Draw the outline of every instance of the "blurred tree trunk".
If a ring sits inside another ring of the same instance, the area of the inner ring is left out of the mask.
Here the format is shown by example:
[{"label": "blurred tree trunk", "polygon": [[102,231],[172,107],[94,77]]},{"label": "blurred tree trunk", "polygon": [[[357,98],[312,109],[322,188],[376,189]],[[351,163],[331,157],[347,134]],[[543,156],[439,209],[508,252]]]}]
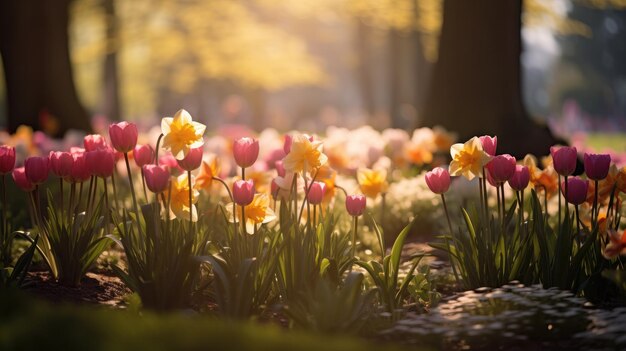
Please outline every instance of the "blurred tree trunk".
[{"label": "blurred tree trunk", "polygon": [[521,89],[521,26],[522,0],[444,0],[444,16],[439,49],[439,57],[433,73],[429,94],[422,117],[422,124],[430,126],[439,124],[450,130],[458,131],[461,141],[476,135],[489,134],[498,136],[498,152],[507,152],[519,157],[528,152],[545,155],[555,140],[547,127],[539,125],[530,119],[523,104]]},{"label": "blurred tree trunk", "polygon": [[119,23],[116,12],[114,0],[103,0],[102,4],[105,14],[107,49],[104,62],[103,73],[104,91],[101,112],[111,120],[119,120],[121,116],[121,106],[119,92],[118,63],[117,65],[119,41]]},{"label": "blurred tree trunk", "polygon": [[[0,4],[0,52],[2,56],[6,82],[8,111],[8,126],[10,131],[15,131],[19,125],[24,124],[39,129],[45,128],[50,132],[59,136],[69,129],[91,130],[88,115],[79,101],[74,83],[69,53],[69,41],[68,32],[70,0],[2,0]],[[55,117],[42,124],[39,117],[44,111]]]},{"label": "blurred tree trunk", "polygon": [[391,29],[388,34],[389,46],[389,57],[388,61],[389,67],[389,97],[391,124],[391,128],[408,128],[401,114],[401,108],[405,102],[402,97],[403,68],[405,68],[402,63],[403,52],[402,47],[402,38],[397,30]]},{"label": "blurred tree trunk", "polygon": [[369,28],[361,20],[357,20],[357,32],[356,39],[358,58],[358,76],[359,86],[361,90],[361,95],[363,102],[364,109],[367,114],[367,118],[371,121],[375,113],[374,95],[371,70],[372,68],[370,63],[371,59],[371,54],[369,42],[370,37]]}]

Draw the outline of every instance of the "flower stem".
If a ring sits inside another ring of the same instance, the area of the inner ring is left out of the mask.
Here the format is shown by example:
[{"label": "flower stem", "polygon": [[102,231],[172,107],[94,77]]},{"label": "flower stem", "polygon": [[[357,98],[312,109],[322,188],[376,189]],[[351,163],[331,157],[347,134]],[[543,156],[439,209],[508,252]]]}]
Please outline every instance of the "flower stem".
[{"label": "flower stem", "polygon": [[141,214],[140,214],[136,198],[132,177],[129,160],[128,156],[128,152],[124,153],[125,162],[127,170],[131,194],[133,202],[133,206],[137,216],[136,221],[138,229],[138,231],[141,235],[142,231],[142,228],[140,224],[140,218]]},{"label": "flower stem", "polygon": [[591,216],[592,220],[592,229],[597,224],[598,216],[597,208],[598,204],[598,187],[599,183],[598,180],[594,180],[594,199]]},{"label": "flower stem", "polygon": [[154,163],[155,165],[159,165],[159,151],[160,143],[162,139],[164,136],[164,134],[160,134],[157,140],[155,151],[155,158]]},{"label": "flower stem", "polygon": [[191,171],[187,171],[188,182],[189,202],[189,233],[190,237],[192,235],[193,225],[193,214],[192,193],[193,193],[191,177]]},{"label": "flower stem", "polygon": [[[451,253],[451,249],[450,244],[448,239],[445,239],[446,241],[450,263],[452,267],[453,273],[455,277],[455,280],[458,286],[459,282],[460,282],[458,274],[456,270],[455,264],[453,261],[453,257]],[[446,217],[450,233],[450,238],[454,235],[452,226],[444,194],[442,192],[441,196],[445,214],[446,214]],[[384,257],[384,252],[383,255]]]},{"label": "flower stem", "polygon": [[358,220],[358,216],[354,216],[353,219],[354,219],[353,222],[352,241],[352,248],[351,256],[353,259],[356,255],[356,244],[357,232]]},{"label": "flower stem", "polygon": [[[558,233],[560,233],[561,227],[561,195],[562,197],[561,188],[561,177],[562,176],[558,175]],[[546,209],[546,214],[547,212],[547,207]],[[547,190],[546,188],[546,192],[547,194]],[[564,200],[567,201],[567,199]]]}]

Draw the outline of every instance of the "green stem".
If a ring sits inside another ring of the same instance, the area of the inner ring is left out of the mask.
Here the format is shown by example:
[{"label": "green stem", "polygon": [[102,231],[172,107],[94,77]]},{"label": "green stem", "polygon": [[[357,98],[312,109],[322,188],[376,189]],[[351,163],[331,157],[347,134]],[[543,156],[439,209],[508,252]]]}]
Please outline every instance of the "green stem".
[{"label": "green stem", "polygon": [[142,228],[140,224],[140,218],[141,214],[140,214],[136,198],[132,177],[129,160],[127,151],[124,155],[126,167],[127,169],[128,177],[133,204],[134,210],[136,214],[136,221],[139,233],[142,234]]},{"label": "green stem", "polygon": [[155,158],[154,163],[155,165],[159,165],[159,151],[160,143],[162,139],[164,136],[164,134],[160,134],[157,140],[155,151]]},{"label": "green stem", "polygon": [[[446,237],[446,243],[450,262],[457,285],[458,286],[460,282],[460,280],[458,274],[456,270],[455,264],[453,261],[453,257],[451,253],[451,249],[450,244],[448,239]],[[446,217],[450,233],[450,238],[454,235],[448,209],[445,198],[445,196],[442,192],[441,196],[445,214],[446,214]]]},{"label": "green stem", "polygon": [[189,233],[190,237],[192,235],[193,225],[193,215],[192,208],[193,210],[193,205],[192,201],[193,201],[192,197],[193,193],[191,177],[191,171],[187,172],[188,179],[188,183],[189,203]]}]

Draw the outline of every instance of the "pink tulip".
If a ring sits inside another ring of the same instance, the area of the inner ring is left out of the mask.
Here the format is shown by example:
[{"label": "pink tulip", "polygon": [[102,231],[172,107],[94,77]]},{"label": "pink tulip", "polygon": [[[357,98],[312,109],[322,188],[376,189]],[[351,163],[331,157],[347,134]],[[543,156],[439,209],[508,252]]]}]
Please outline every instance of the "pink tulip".
[{"label": "pink tulip", "polygon": [[584,153],[584,164],[585,172],[588,178],[592,180],[601,180],[607,177],[610,168],[611,158],[609,154],[592,154]]},{"label": "pink tulip", "polygon": [[577,151],[575,147],[563,147],[551,146],[550,151],[553,161],[553,165],[555,170],[559,175],[566,176],[572,175],[576,169]]},{"label": "pink tulip", "polygon": [[150,145],[146,144],[144,145],[138,145],[134,148],[133,153],[133,157],[137,166],[142,167],[153,162],[154,156],[154,150]]},{"label": "pink tulip", "polygon": [[491,186],[495,187],[499,187],[500,184],[495,180],[487,168],[485,171],[485,177],[487,181]]},{"label": "pink tulip", "polygon": [[181,160],[177,160],[179,167],[187,171],[192,171],[200,167],[201,163],[202,165],[203,150],[202,146],[197,148],[194,148],[189,150],[188,154]]},{"label": "pink tulip", "polygon": [[104,137],[98,134],[92,134],[84,137],[84,145],[85,151],[92,151],[109,148],[108,147],[107,143]]},{"label": "pink tulip", "polygon": [[258,157],[259,153],[259,141],[251,138],[244,137],[235,141],[233,145],[233,151],[234,157],[236,162],[239,167],[246,168],[252,166],[256,161]]},{"label": "pink tulip", "polygon": [[115,156],[113,150],[97,150],[93,151],[89,151],[85,153],[86,161],[86,166],[92,175],[100,177],[105,178],[112,176],[115,168]]},{"label": "pink tulip", "polygon": [[170,173],[172,176],[176,176],[182,174],[183,170],[178,164],[178,162],[174,156],[170,154],[166,154],[168,155],[161,156],[159,159],[159,165],[163,165],[167,167],[169,169]]},{"label": "pink tulip", "polygon": [[528,185],[530,178],[530,173],[528,167],[520,165],[516,165],[515,172],[512,177],[508,180],[509,186],[513,189],[517,191],[523,191]]},{"label": "pink tulip", "polygon": [[109,127],[109,136],[111,140],[112,145],[114,149],[122,153],[127,153],[134,149],[137,143],[138,133],[137,126],[133,123],[123,121],[123,122],[111,124]]},{"label": "pink tulip", "polygon": [[509,180],[513,175],[515,171],[516,167],[516,160],[513,156],[506,154],[498,155],[493,157],[491,161],[486,165],[486,167],[490,174],[497,183],[503,183]]},{"label": "pink tulip", "polygon": [[579,205],[583,203],[587,199],[588,185],[588,180],[583,180],[577,177],[571,177],[567,179],[567,194],[565,194],[565,180],[561,184],[561,190],[565,197],[568,202],[575,205]]},{"label": "pink tulip", "polygon": [[25,172],[26,176],[30,182],[36,185],[42,183],[46,181],[48,177],[49,167],[49,162],[48,157],[43,157],[33,156],[27,158],[24,164]]},{"label": "pink tulip", "polygon": [[237,180],[233,185],[233,196],[235,203],[241,206],[245,206],[249,204],[253,201],[255,192],[254,184],[252,180],[244,181],[246,180]]},{"label": "pink tulip", "polygon": [[308,202],[313,205],[319,205],[322,201],[325,193],[326,187],[325,183],[314,181],[310,186],[310,188],[307,197]]},{"label": "pink tulip", "polygon": [[72,168],[70,174],[70,181],[79,183],[87,180],[91,177],[91,173],[87,166],[85,153],[81,152],[72,153],[73,161]]},{"label": "pink tulip", "polygon": [[450,175],[447,169],[441,167],[437,167],[432,170],[426,173],[425,178],[426,183],[431,191],[436,194],[442,194],[448,191],[451,181]]},{"label": "pink tulip", "polygon": [[479,139],[482,145],[484,151],[491,156],[495,156],[497,147],[497,136],[492,137],[487,135],[479,137]]},{"label": "pink tulip", "polygon": [[151,164],[147,164],[142,167],[144,173],[146,184],[149,190],[155,193],[161,193],[167,189],[170,177],[170,173],[168,167],[163,165],[158,166]]},{"label": "pink tulip", "polygon": [[0,147],[0,174],[4,175],[9,173],[13,170],[15,166],[16,158],[15,148],[11,146],[4,145]]},{"label": "pink tulip", "polygon": [[277,171],[278,176],[281,177],[285,177],[286,173],[282,159],[281,161],[276,161],[275,163],[275,167]]},{"label": "pink tulip", "polygon": [[293,141],[293,137],[291,135],[287,134],[284,137],[283,150],[286,155],[290,153],[291,147]]},{"label": "pink tulip", "polygon": [[86,150],[85,149],[80,147],[72,146],[69,151],[71,154],[82,153],[86,152]]},{"label": "pink tulip", "polygon": [[71,153],[67,152],[51,151],[49,155],[50,171],[51,169],[52,173],[58,177],[65,178],[70,176],[73,167],[74,159]]},{"label": "pink tulip", "polygon": [[366,207],[366,197],[363,195],[350,195],[346,197],[346,207],[347,211],[351,216],[356,217],[362,215]]},{"label": "pink tulip", "polygon": [[35,189],[35,185],[26,177],[25,171],[25,167],[21,167],[13,169],[12,173],[12,177],[16,185],[22,190],[28,192],[32,191]]}]

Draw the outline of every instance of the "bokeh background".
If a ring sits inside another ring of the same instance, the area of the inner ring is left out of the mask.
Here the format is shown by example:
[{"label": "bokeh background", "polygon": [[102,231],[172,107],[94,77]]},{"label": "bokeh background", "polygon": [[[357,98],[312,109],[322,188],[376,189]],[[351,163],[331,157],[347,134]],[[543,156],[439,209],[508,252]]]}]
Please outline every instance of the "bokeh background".
[{"label": "bokeh background", "polygon": [[390,127],[410,129],[422,125],[439,124],[468,133],[486,132],[497,133],[528,120],[548,124],[556,135],[567,138],[578,132],[617,132],[626,130],[626,0],[478,0],[470,2],[461,0],[130,0],[3,1],[0,10],[0,46],[4,69],[0,74],[0,124],[12,131],[23,123],[59,136],[69,128],[89,128],[89,120],[132,120],[147,126],[183,107],[212,130],[234,124],[244,124],[255,130],[271,127],[284,131],[295,129],[321,132],[329,125],[352,127],[367,124],[380,129]]}]

